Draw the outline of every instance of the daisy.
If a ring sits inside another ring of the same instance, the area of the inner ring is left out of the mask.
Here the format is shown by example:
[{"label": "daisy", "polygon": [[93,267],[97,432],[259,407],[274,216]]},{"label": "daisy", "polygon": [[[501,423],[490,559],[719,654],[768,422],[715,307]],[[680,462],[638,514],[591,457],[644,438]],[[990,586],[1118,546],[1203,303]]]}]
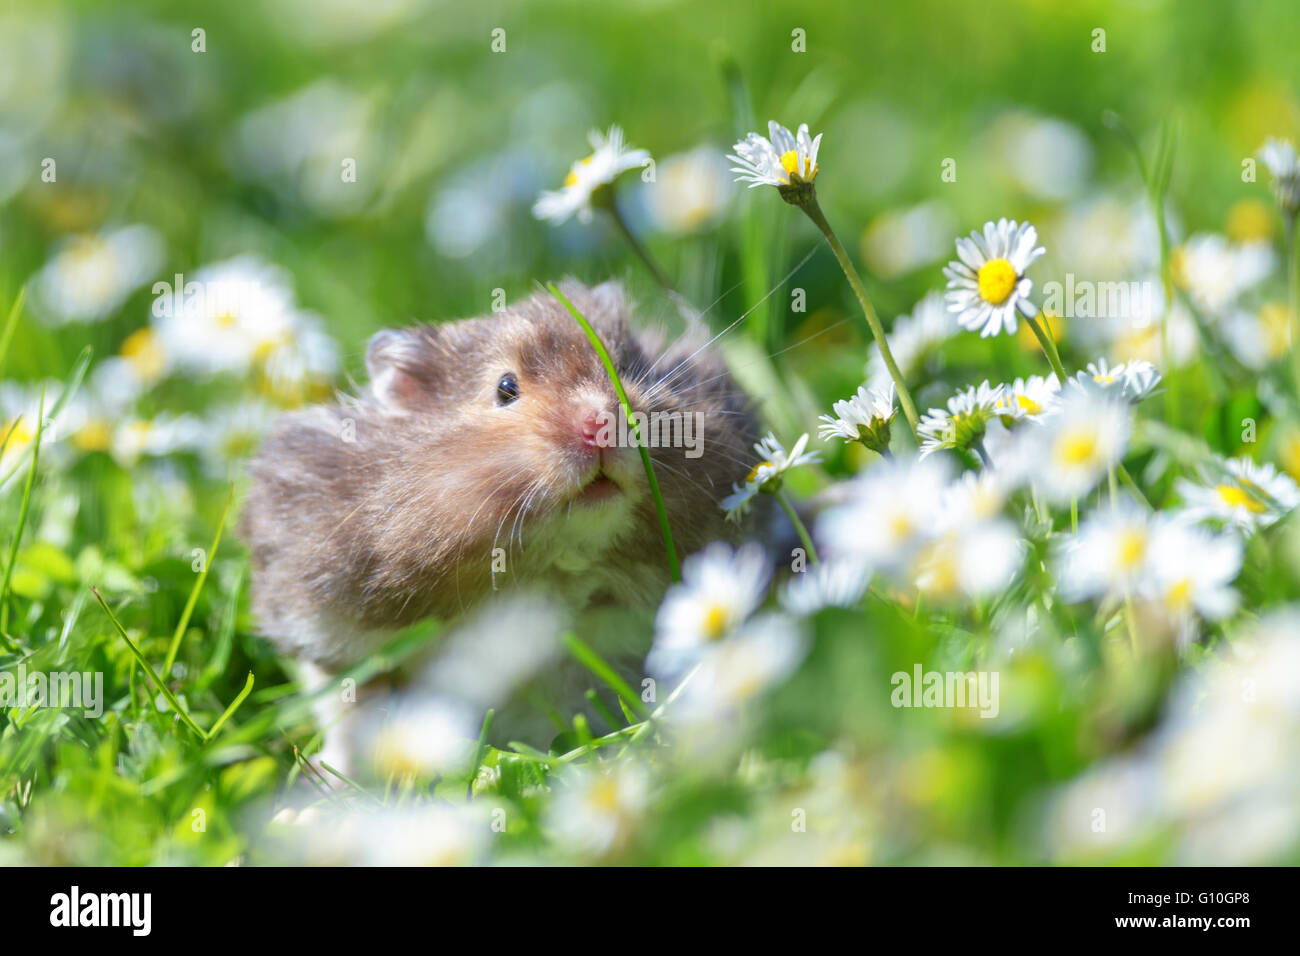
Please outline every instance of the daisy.
[{"label": "daisy", "polygon": [[1242,364],[1253,370],[1261,370],[1287,355],[1290,350],[1289,310],[1285,304],[1278,302],[1269,302],[1259,307],[1258,311],[1237,310],[1216,325],[1227,345]]},{"label": "daisy", "polygon": [[1232,243],[1223,235],[1202,233],[1191,237],[1173,253],[1174,271],[1179,281],[1187,290],[1192,302],[1212,319],[1217,318],[1235,304],[1243,293],[1262,282],[1271,273],[1274,263],[1274,254],[1268,242]]},{"label": "daisy", "polygon": [[618,850],[630,839],[649,805],[651,793],[648,774],[640,764],[623,759],[607,768],[571,766],[558,778],[545,823],[554,841],[577,856],[599,857]]},{"label": "daisy", "polygon": [[1054,406],[1061,386],[1056,374],[1045,377],[1016,378],[1012,384],[999,386],[1001,391],[995,411],[1007,426],[1018,420],[1038,420]]},{"label": "daisy", "polygon": [[1009,454],[1006,466],[1015,476],[1031,481],[1052,502],[1065,503],[1082,496],[1092,489],[1105,473],[1122,458],[1132,426],[1132,412],[1127,402],[1103,392],[1079,388],[1067,393],[1041,422],[1041,428],[1023,434]]},{"label": "daisy", "polygon": [[713,147],[702,146],[687,153],[667,157],[658,164],[656,183],[643,189],[647,213],[658,230],[676,235],[695,233],[718,222],[725,212],[731,194],[727,163]]},{"label": "daisy", "polygon": [[1239,537],[1227,534],[1216,534],[1183,520],[1164,520],[1159,525],[1149,545],[1149,571],[1142,587],[1143,596],[1161,607],[1169,618],[1182,625],[1181,631],[1187,636],[1186,624],[1194,611],[1209,620],[1218,620],[1233,614],[1239,603],[1239,594],[1230,586],[1242,568],[1243,548]]},{"label": "daisy", "polygon": [[895,405],[895,391],[892,381],[885,389],[859,387],[855,395],[846,400],[837,401],[832,404],[834,415],[820,415],[819,435],[824,441],[838,436],[846,441],[860,441],[869,449],[880,452],[888,448],[890,437],[890,427],[898,411]]},{"label": "daisy", "polygon": [[750,188],[767,185],[777,187],[785,198],[803,186],[811,185],[818,172],[817,157],[821,136],[810,137],[807,124],[800,124],[796,134],[774,121],[770,121],[768,138],[751,131],[744,140],[737,142],[728,158],[737,164],[731,171],[737,174],[737,182],[750,182]]},{"label": "daisy", "polygon": [[460,767],[468,761],[474,750],[479,728],[468,707],[443,700],[421,696],[400,701],[391,711],[373,736],[370,746],[374,766],[382,775],[427,777]]},{"label": "daisy", "polygon": [[616,179],[628,170],[647,166],[652,161],[649,152],[643,149],[632,149],[627,146],[622,129],[614,124],[604,135],[595,129],[588,134],[593,151],[589,156],[573,164],[560,190],[543,192],[533,207],[533,216],[559,225],[576,214],[580,222],[587,223],[593,219],[593,208],[608,204],[611,198],[608,191]]},{"label": "daisy", "polygon": [[925,458],[887,459],[869,468],[847,485],[851,497],[847,503],[827,508],[816,521],[817,541],[825,543],[829,561],[856,558],[875,568],[894,571],[909,562],[915,553],[936,531],[938,513],[952,467],[945,456]]},{"label": "daisy", "polygon": [[1148,396],[1161,380],[1161,374],[1151,363],[1144,360],[1136,359],[1111,367],[1103,357],[1088,364],[1085,371],[1080,371],[1075,378],[1076,383],[1089,387],[1097,387],[1104,391],[1115,390],[1126,399],[1136,402]]},{"label": "daisy", "polygon": [[946,410],[933,408],[922,418],[919,428],[922,459],[941,449],[967,449],[978,444],[990,419],[996,414],[1003,395],[1001,385],[993,386],[986,380],[978,386],[969,387],[948,400]]},{"label": "daisy", "polygon": [[926,545],[918,557],[914,571],[916,587],[934,599],[949,600],[961,597],[979,599],[1000,593],[1010,585],[1023,560],[1024,547],[1014,526],[1008,519],[998,519],[964,523]]},{"label": "daisy", "polygon": [[799,465],[820,461],[819,452],[804,452],[809,437],[805,432],[797,441],[788,455],[772,432],[766,437],[754,446],[760,460],[750,471],[743,482],[733,485],[733,493],[725,497],[720,504],[729,519],[738,520],[746,511],[759,492],[774,494],[780,490],[784,473]]},{"label": "daisy", "polygon": [[132,468],[142,457],[161,457],[181,452],[190,451],[198,447],[202,433],[202,426],[198,419],[188,414],[176,415],[164,412],[152,418],[131,418],[120,423],[114,431],[109,450],[118,464],[125,468]]},{"label": "daisy", "polygon": [[286,273],[248,255],[201,268],[186,286],[183,297],[178,289],[179,309],[169,299],[155,305],[155,328],[161,349],[180,369],[206,375],[225,373],[245,374],[276,351],[294,342],[300,320]]},{"label": "daisy", "polygon": [[197,447],[207,473],[215,477],[225,477],[232,468],[240,468],[256,450],[261,439],[271,426],[278,413],[276,408],[262,401],[251,400],[232,405],[217,407],[207,412],[197,433]]},{"label": "daisy", "polygon": [[753,620],[736,635],[709,649],[669,713],[670,720],[684,725],[730,725],[735,712],[763,692],[787,678],[800,664],[807,652],[808,644],[796,621],[780,613],[768,613]]},{"label": "daisy", "polygon": [[997,223],[987,222],[982,233],[972,232],[970,238],[960,238],[955,242],[959,259],[951,261],[943,272],[948,278],[946,302],[962,327],[971,331],[979,330],[982,337],[995,335],[1004,329],[1008,334],[1016,332],[1016,312],[1032,320],[1039,310],[1028,299],[1033,282],[1024,275],[1030,265],[1046,252],[1037,244],[1037,230],[1028,223],[1019,224],[1013,220],[1000,219]]},{"label": "daisy", "polygon": [[317,818],[311,807],[298,816],[292,837],[304,862],[312,865],[395,866],[461,866],[475,863],[485,856],[492,833],[490,820],[485,812],[471,804],[435,803],[412,803],[405,806],[330,813]]},{"label": "daisy", "polygon": [[[936,291],[927,294],[914,308],[910,315],[899,315],[889,335],[890,347],[899,368],[905,378],[910,378],[935,347],[952,337],[958,330],[956,319],[945,306],[942,294]],[[870,384],[890,378],[877,344],[873,341],[865,376]]]},{"label": "daisy", "polygon": [[116,311],[131,293],[155,274],[163,259],[163,242],[155,230],[143,225],[132,225],[94,235],[76,236],[64,241],[55,254],[33,279],[34,297],[51,324],[85,323],[103,320]]},{"label": "daisy", "polygon": [[779,594],[780,603],[788,612],[801,616],[810,616],[827,607],[854,607],[863,595],[870,581],[870,569],[863,561],[854,559],[824,561],[802,573],[793,575]]},{"label": "daisy", "polygon": [[656,638],[647,660],[652,671],[669,674],[677,672],[696,660],[703,649],[733,633],[763,602],[770,574],[766,557],[760,545],[749,543],[735,550],[725,543],[716,542],[682,562],[682,581],[671,588],[661,604],[656,617]]},{"label": "daisy", "polygon": [[1294,146],[1290,141],[1274,139],[1270,137],[1259,151],[1258,155],[1268,168],[1273,178],[1273,190],[1279,206],[1288,215],[1295,216],[1300,206],[1300,159]]},{"label": "daisy", "polygon": [[1123,505],[1094,511],[1081,524],[1077,533],[1061,539],[1057,549],[1058,582],[1062,596],[1071,602],[1100,597],[1120,597],[1134,593],[1147,575],[1154,532],[1150,514],[1133,506]]},{"label": "daisy", "polygon": [[1246,457],[1226,461],[1218,474],[1208,470],[1202,473],[1202,484],[1180,478],[1175,488],[1184,500],[1183,512],[1192,521],[1216,520],[1236,526],[1248,534],[1259,528],[1265,528],[1275,523],[1300,503],[1300,487],[1289,476],[1278,472],[1271,463],[1257,464]]},{"label": "daisy", "polygon": [[944,489],[937,509],[939,526],[947,530],[991,520],[999,516],[1008,499],[1009,488],[1005,475],[995,469],[986,469],[978,472],[967,471]]}]

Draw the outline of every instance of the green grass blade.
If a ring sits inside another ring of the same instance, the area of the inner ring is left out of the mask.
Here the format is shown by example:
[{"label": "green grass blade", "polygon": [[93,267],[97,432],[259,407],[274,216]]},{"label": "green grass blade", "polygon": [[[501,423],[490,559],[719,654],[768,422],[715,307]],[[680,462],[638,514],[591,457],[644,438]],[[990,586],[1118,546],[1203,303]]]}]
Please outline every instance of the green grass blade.
[{"label": "green grass blade", "polygon": [[549,290],[566,308],[583,329],[602,361],[618,396],[623,413],[634,435],[655,504],[673,580],[680,581],[681,575],[675,546],[666,510],[648,450],[640,436],[627,395],[612,359],[598,335],[586,319],[552,283],[548,285]]},{"label": "green grass blade", "polygon": [[30,501],[39,460],[39,452],[44,425],[45,392],[43,388],[39,406],[36,434],[32,444],[32,457],[20,504],[19,515],[3,577],[0,581],[0,635],[6,635],[3,640],[14,649],[7,636],[9,617],[9,591],[12,574],[29,511]]},{"label": "green grass blade", "polygon": [[234,494],[234,486],[232,482],[213,541],[205,559],[203,569],[199,574],[191,591],[179,622],[172,638],[162,670],[164,676],[169,675],[174,664],[181,642],[190,620],[200,592],[216,556]]},{"label": "green grass blade", "polygon": [[644,719],[647,715],[641,705],[639,697],[623,679],[593,650],[572,632],[567,632],[562,636],[565,646],[575,658],[611,688],[639,718]]},{"label": "green grass blade", "polygon": [[25,300],[25,286],[19,292],[7,316],[3,330],[0,330],[0,367],[3,367],[9,345]]},{"label": "green grass blade", "polygon": [[184,724],[192,730],[202,741],[207,742],[208,736],[181,706],[179,702],[154,670],[142,653],[130,638],[98,590],[92,586],[92,592],[99,603],[139,664]]},{"label": "green grass blade", "polygon": [[255,680],[254,675],[250,671],[244,687],[213,725],[207,733],[209,739],[213,738],[242,704],[252,691]]}]

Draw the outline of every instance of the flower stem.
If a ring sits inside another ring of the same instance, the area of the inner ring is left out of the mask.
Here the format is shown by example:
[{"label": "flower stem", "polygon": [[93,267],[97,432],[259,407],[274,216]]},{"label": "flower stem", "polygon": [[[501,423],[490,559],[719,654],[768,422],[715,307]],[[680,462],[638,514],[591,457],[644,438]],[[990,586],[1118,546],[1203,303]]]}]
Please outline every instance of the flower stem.
[{"label": "flower stem", "polygon": [[1039,342],[1040,346],[1058,378],[1062,387],[1066,385],[1068,377],[1053,340],[1036,318],[1027,318],[1026,321]]},{"label": "flower stem", "polygon": [[913,401],[891,351],[886,335],[862,281],[841,243],[826,219],[814,195],[798,205],[823,234],[857,297],[880,352],[884,363],[895,385],[902,408],[914,434],[918,436],[919,421]]},{"label": "flower stem", "polygon": [[800,518],[783,490],[779,490],[774,494],[782,508],[794,526],[799,537],[814,565],[820,565],[820,560],[810,535],[806,527]]}]

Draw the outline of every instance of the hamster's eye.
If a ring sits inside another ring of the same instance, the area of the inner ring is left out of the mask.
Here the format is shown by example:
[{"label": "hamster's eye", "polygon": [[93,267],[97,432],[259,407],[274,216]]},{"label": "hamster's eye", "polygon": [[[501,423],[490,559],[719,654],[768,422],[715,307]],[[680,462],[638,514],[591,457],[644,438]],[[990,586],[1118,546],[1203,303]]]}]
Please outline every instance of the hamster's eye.
[{"label": "hamster's eye", "polygon": [[498,404],[505,405],[510,403],[517,399],[520,393],[520,389],[517,380],[513,374],[507,374],[501,378],[497,386],[497,398]]}]

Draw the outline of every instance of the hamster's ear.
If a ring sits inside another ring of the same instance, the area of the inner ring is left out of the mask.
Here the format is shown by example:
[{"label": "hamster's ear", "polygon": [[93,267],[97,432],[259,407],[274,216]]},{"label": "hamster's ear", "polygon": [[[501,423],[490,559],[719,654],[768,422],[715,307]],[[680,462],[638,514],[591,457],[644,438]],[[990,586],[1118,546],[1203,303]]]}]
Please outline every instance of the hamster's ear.
[{"label": "hamster's ear", "polygon": [[394,411],[406,411],[417,405],[423,393],[423,385],[417,372],[420,352],[420,342],[413,330],[382,330],[371,337],[367,345],[366,364],[371,381],[371,389],[375,397],[384,407]]}]

